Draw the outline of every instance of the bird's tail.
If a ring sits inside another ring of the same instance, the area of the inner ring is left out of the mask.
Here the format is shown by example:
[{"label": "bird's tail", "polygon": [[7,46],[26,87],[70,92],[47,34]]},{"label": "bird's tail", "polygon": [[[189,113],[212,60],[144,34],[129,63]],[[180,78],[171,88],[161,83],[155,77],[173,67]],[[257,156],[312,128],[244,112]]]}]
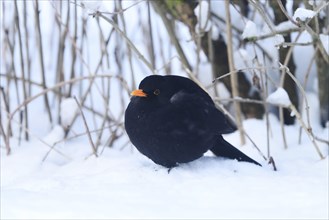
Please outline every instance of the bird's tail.
[{"label": "bird's tail", "polygon": [[261,166],[261,164],[260,164],[243,153],[236,148],[228,142],[221,136],[223,135],[219,135],[215,142],[214,146],[210,149],[216,156],[227,157],[225,158],[235,159],[239,161],[242,161],[256,164],[257,165]]}]

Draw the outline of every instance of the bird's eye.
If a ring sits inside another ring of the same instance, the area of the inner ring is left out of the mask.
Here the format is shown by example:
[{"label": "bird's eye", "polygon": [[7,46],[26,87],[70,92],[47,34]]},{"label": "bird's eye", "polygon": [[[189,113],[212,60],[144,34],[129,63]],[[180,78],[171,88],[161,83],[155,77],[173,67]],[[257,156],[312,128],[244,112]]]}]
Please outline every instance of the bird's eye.
[{"label": "bird's eye", "polygon": [[158,89],[157,89],[153,92],[155,96],[156,95],[159,95],[160,94],[160,90]]}]

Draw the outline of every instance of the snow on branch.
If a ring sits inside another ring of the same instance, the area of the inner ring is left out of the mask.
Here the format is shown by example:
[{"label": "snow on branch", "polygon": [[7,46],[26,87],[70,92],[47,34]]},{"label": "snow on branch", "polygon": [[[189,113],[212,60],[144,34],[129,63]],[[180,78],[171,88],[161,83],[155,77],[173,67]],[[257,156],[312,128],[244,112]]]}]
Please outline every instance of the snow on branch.
[{"label": "snow on branch", "polygon": [[279,87],[276,91],[272,93],[267,97],[266,101],[271,104],[284,106],[287,107],[291,105],[291,101],[286,90],[281,87]]},{"label": "snow on branch", "polygon": [[316,12],[314,11],[303,8],[297,8],[297,9],[294,14],[293,19],[296,20],[297,20],[298,17],[300,20],[305,22],[306,21],[309,19],[313,18],[316,14]]}]

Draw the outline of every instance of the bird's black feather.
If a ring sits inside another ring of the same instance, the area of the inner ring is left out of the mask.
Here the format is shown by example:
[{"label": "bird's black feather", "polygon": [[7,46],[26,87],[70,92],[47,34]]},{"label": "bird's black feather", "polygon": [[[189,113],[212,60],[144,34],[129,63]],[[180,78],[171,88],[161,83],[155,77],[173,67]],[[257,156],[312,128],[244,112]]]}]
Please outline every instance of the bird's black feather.
[{"label": "bird's black feather", "polygon": [[189,162],[199,158],[209,149],[213,151],[215,155],[252,163],[259,164],[235,148],[223,139],[221,135],[233,131],[232,127],[223,113],[216,108],[214,103],[209,95],[195,83],[188,78],[176,76],[154,76],[147,76],[140,84],[139,88],[145,96],[141,97],[137,96],[132,97],[125,113],[125,127],[128,135],[131,141],[140,152],[152,160],[156,163],[170,168],[176,166],[181,163]]}]

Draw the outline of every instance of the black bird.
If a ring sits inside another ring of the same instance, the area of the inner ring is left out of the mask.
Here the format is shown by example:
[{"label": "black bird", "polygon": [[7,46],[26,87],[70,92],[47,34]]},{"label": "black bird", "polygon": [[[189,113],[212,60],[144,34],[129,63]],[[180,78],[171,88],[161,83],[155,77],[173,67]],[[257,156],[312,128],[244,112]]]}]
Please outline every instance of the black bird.
[{"label": "black bird", "polygon": [[132,97],[125,113],[125,128],[131,141],[139,151],[157,164],[170,168],[174,167],[182,163],[186,163],[202,157],[206,151],[211,150],[215,155],[252,163],[262,166],[260,164],[244,154],[222,138],[222,134],[228,133],[233,131],[232,127],[222,112],[218,110],[210,96],[200,87],[190,79],[183,77],[171,75],[165,76],[153,75],[147,77],[140,82],[139,89],[131,93]]}]

